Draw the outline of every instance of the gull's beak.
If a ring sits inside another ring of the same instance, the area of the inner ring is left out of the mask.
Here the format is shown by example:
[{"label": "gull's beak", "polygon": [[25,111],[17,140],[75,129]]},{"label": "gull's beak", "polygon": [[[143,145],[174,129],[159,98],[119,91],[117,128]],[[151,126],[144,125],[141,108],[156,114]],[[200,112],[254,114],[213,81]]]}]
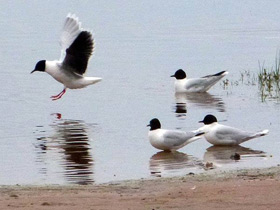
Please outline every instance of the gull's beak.
[{"label": "gull's beak", "polygon": [[170,77],[175,77],[175,75],[171,75]]},{"label": "gull's beak", "polygon": [[33,72],[32,70],[30,74],[34,73],[34,72],[38,70],[34,69]]},{"label": "gull's beak", "polygon": [[197,122],[199,123],[204,123],[203,119],[202,121]]},{"label": "gull's beak", "polygon": [[145,127],[150,127],[152,125],[149,124]]}]

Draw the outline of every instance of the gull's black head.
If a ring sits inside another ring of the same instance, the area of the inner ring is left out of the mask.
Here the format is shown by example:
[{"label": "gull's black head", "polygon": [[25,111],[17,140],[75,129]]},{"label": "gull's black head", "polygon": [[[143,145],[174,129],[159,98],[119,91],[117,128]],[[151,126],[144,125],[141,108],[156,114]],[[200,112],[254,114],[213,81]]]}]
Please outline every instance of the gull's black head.
[{"label": "gull's black head", "polygon": [[36,72],[34,71],[39,71],[44,72],[45,70],[46,64],[46,60],[42,60],[38,62],[37,63],[34,69],[31,73]]},{"label": "gull's black head", "polygon": [[176,71],[174,75],[171,75],[171,77],[175,77],[177,79],[185,79],[186,77],[186,73],[181,69],[180,69]]},{"label": "gull's black head", "polygon": [[198,121],[201,123],[204,123],[206,125],[213,124],[211,123],[217,122],[217,118],[214,116],[210,114],[208,115],[206,115],[202,121]]},{"label": "gull's black head", "polygon": [[155,118],[151,120],[149,125],[146,125],[151,127],[150,130],[154,130],[162,128],[161,127],[160,121],[156,118]]}]

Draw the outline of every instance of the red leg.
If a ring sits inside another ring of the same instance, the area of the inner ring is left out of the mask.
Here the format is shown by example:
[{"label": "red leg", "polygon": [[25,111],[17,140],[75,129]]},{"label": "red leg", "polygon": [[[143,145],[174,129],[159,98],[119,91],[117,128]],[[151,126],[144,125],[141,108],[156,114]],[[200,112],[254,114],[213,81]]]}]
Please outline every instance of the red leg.
[{"label": "red leg", "polygon": [[55,98],[59,97],[62,92],[61,92],[57,95],[49,97],[51,98]]},{"label": "red leg", "polygon": [[66,92],[66,88],[65,88],[62,90],[63,91],[58,94],[59,95],[51,96],[52,100],[57,100],[61,98],[65,93]]},{"label": "red leg", "polygon": [[61,119],[62,118],[62,114],[60,113],[53,113],[51,114],[52,116],[55,115],[56,119]]}]

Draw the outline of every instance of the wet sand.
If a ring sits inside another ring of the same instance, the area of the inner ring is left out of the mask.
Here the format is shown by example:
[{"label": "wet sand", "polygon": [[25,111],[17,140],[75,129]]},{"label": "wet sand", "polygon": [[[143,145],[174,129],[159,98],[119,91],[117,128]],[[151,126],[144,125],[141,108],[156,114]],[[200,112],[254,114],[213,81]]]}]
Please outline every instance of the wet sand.
[{"label": "wet sand", "polygon": [[141,180],[86,186],[1,186],[0,191],[0,209],[103,209],[114,209],[118,210],[123,209],[129,209],[133,210],[144,209],[190,209],[194,210],[209,209],[243,209],[250,210],[267,209],[274,210],[279,209],[280,203],[280,167],[275,167],[266,169],[243,170],[228,172],[207,171],[206,173],[197,175],[187,175],[183,177],[167,178],[157,178],[150,180]]}]

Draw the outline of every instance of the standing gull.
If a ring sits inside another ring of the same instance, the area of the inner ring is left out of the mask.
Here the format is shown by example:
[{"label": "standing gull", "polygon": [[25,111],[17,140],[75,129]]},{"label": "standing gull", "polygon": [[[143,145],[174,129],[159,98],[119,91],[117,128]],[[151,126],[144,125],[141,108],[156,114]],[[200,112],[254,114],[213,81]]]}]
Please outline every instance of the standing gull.
[{"label": "standing gull", "polygon": [[94,41],[92,35],[92,33],[88,31],[81,28],[81,24],[78,19],[74,14],[69,14],[66,19],[64,25],[62,33],[60,42],[61,48],[61,56],[60,60],[49,61],[43,60],[37,62],[35,68],[31,73],[38,71],[45,72],[52,76],[56,80],[64,85],[64,89],[57,95],[50,97],[54,100],[60,99],[65,93],[67,88],[72,89],[84,88],[85,87],[96,83],[102,80],[101,78],[97,77],[85,77],[84,75],[87,69],[88,61],[92,54],[94,49]]},{"label": "standing gull", "polygon": [[150,142],[152,146],[158,149],[166,151],[173,151],[181,148],[188,144],[197,140],[203,135],[203,132],[190,131],[188,132],[177,130],[171,130],[161,129],[161,125],[160,121],[156,118],[155,118],[151,120],[149,125],[146,126],[150,126],[150,130],[148,134],[148,137]]},{"label": "standing gull", "polygon": [[214,145],[221,146],[233,146],[238,145],[244,142],[254,138],[260,137],[265,135],[269,132],[268,130],[264,130],[259,132],[252,132],[246,131],[236,128],[224,125],[218,123],[216,117],[212,115],[206,115],[204,119],[200,122],[205,124],[202,128],[198,129],[200,131],[205,133],[204,136],[206,140],[210,143]]}]

